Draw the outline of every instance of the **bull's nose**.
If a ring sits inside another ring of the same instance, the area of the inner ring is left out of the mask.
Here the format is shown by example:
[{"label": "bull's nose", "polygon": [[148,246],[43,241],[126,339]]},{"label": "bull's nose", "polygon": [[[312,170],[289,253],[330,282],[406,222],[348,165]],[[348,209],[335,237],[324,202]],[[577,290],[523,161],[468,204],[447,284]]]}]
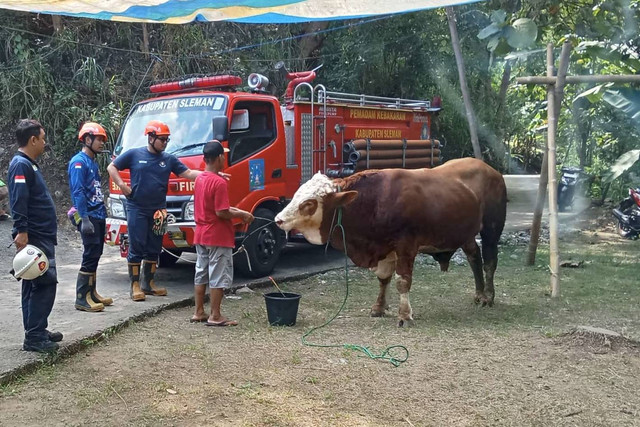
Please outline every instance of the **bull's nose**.
[{"label": "bull's nose", "polygon": [[276,219],[276,221],[275,221],[278,226],[280,226],[284,223],[282,222],[284,221]]}]

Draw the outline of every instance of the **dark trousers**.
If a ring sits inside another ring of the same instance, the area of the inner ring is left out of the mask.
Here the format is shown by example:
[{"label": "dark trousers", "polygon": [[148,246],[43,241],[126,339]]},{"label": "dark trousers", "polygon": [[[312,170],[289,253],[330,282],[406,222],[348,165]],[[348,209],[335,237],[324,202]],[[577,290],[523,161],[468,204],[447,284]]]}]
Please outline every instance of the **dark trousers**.
[{"label": "dark trousers", "polygon": [[[99,261],[103,253],[105,230],[106,232],[106,223],[105,219],[89,218],[94,227],[95,232],[91,235],[86,235],[81,233],[83,245],[83,249],[82,262],[80,271],[85,272],[92,273],[97,271]],[[78,230],[80,231],[80,226],[78,226]]]},{"label": "dark trousers", "polygon": [[38,247],[45,253],[49,260],[49,268],[45,274],[33,280],[22,280],[22,305],[23,323],[25,331],[25,341],[35,342],[48,340],[48,335],[46,329],[48,326],[48,316],[50,315],[55,299],[57,287],[57,274],[55,262],[55,247],[53,242],[38,241],[30,240],[29,243]]},{"label": "dark trousers", "polygon": [[131,263],[138,263],[143,260],[156,262],[162,248],[162,240],[163,236],[154,234],[152,227],[154,222],[153,217],[154,211],[145,210],[128,207],[127,214],[127,222],[129,249],[127,261]]}]

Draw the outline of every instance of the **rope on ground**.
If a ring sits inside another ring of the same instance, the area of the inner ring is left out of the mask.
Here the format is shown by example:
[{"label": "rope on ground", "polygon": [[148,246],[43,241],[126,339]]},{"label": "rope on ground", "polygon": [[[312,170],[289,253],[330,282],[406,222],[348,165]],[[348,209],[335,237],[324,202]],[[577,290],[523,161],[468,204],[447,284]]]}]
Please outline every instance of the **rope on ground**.
[{"label": "rope on ground", "polygon": [[[381,360],[386,361],[397,367],[408,360],[409,356],[409,350],[403,345],[395,345],[389,346],[379,354],[376,354],[368,347],[346,343],[342,344],[318,344],[309,342],[307,339],[312,333],[326,326],[336,319],[345,307],[349,294],[348,261],[345,233],[342,223],[342,208],[338,208],[338,218],[335,226],[333,225],[336,218],[335,211],[331,224],[329,236],[329,241],[336,228],[340,228],[343,240],[345,259],[345,279],[346,289],[343,301],[338,311],[331,318],[321,325],[312,328],[303,335],[301,339],[303,345],[312,347],[335,348],[341,347],[350,350],[361,352],[373,360]],[[396,352],[397,357],[391,354]],[[404,354],[397,354],[399,351]]]}]

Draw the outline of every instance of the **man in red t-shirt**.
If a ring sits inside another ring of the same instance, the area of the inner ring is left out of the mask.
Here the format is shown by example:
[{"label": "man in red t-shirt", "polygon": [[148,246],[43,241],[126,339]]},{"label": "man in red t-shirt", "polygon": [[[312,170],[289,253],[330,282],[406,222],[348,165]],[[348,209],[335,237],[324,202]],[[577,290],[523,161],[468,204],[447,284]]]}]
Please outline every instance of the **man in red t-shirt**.
[{"label": "man in red t-shirt", "polygon": [[[230,206],[226,179],[220,175],[225,163],[225,152],[229,151],[216,140],[210,140],[203,149],[204,160],[206,165],[205,171],[196,178],[194,196],[196,227],[194,241],[196,245],[197,258],[194,282],[195,312],[191,322],[206,322],[207,326],[234,326],[239,324],[222,316],[220,309],[224,289],[231,286],[233,278],[233,266],[232,251],[235,245],[235,234],[231,219],[239,218],[247,225],[255,219],[251,213]],[[204,311],[204,298],[207,284],[210,290],[211,313],[208,317]]]}]

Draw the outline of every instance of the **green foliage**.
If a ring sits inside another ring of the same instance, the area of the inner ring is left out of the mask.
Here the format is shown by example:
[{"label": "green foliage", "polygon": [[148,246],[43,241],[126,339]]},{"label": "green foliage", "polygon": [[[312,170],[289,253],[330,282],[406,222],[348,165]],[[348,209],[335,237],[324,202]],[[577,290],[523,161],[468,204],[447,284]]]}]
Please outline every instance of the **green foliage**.
[{"label": "green foliage", "polygon": [[[151,81],[195,73],[204,74],[231,72],[245,77],[253,71],[267,75],[273,84],[272,93],[282,95],[287,82],[272,69],[275,62],[283,59],[291,71],[305,70],[323,64],[316,81],[333,90],[417,99],[441,96],[444,108],[437,121],[437,136],[446,141],[445,158],[473,155],[446,17],[442,9],[389,17],[360,25],[358,20],[328,23],[329,32],[296,39],[319,29],[311,24],[293,25],[245,25],[230,23],[197,23],[179,26],[154,24],[120,23],[63,18],[63,29],[53,35],[49,16],[7,12],[0,13],[0,95],[3,100],[0,128],[10,128],[19,117],[36,117],[45,124],[57,158],[64,162],[77,150],[76,133],[81,122],[92,119],[105,125],[111,142],[115,141],[123,120],[132,103],[146,96],[145,90]],[[640,72],[640,39],[637,28],[639,0],[559,2],[555,0],[495,0],[455,8],[471,98],[475,107],[484,159],[501,170],[535,172],[541,162],[546,114],[546,88],[509,84],[509,77],[546,74],[543,44],[550,41],[558,46],[567,39],[575,47],[571,56],[569,74],[619,74]],[[596,192],[603,193],[599,186],[611,165],[624,153],[638,148],[639,131],[633,120],[613,107],[612,95],[629,87],[605,85],[567,85],[558,125],[558,154],[561,164],[579,164],[595,175]],[[611,188],[623,188],[634,175],[623,174]]]}]

